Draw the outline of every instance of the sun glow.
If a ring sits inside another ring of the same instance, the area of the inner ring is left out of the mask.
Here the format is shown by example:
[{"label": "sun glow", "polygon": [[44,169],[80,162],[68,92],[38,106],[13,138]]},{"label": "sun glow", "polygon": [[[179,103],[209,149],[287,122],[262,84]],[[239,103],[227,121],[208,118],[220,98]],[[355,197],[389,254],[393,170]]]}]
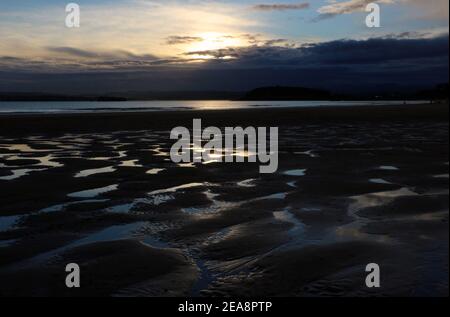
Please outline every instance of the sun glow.
[{"label": "sun glow", "polygon": [[[192,58],[201,59],[212,59],[213,57],[207,54],[201,54],[205,52],[218,50],[232,47],[236,47],[244,45],[244,41],[237,36],[221,33],[210,32],[208,33],[202,33],[197,36],[203,40],[191,43],[184,48],[185,52],[190,53],[194,53],[198,52],[198,54],[191,55]],[[230,57],[224,57],[225,59]]]}]

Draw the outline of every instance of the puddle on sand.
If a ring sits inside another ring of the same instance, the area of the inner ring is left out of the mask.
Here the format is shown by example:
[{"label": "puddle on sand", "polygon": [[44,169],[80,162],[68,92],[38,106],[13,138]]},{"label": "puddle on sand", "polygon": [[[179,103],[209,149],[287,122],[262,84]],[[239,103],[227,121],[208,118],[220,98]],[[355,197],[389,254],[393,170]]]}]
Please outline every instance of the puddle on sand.
[{"label": "puddle on sand", "polygon": [[247,203],[260,201],[265,200],[285,200],[288,194],[287,192],[277,193],[266,196],[259,197],[247,200],[240,201],[234,202],[228,202],[215,199],[220,194],[214,194],[209,190],[204,192],[207,197],[212,203],[212,205],[206,207],[200,208],[194,208],[196,207],[188,208],[184,208],[180,210],[185,213],[194,215],[203,216],[217,213],[223,210],[237,208]]},{"label": "puddle on sand", "polygon": [[244,180],[237,183],[238,186],[243,187],[249,188],[256,187],[256,184],[254,182],[257,180],[255,179],[246,179],[248,180]]},{"label": "puddle on sand", "polygon": [[388,171],[396,171],[400,169],[394,166],[381,166],[377,169]]},{"label": "puddle on sand", "polygon": [[153,195],[152,197],[146,198],[140,198],[136,199],[132,202],[124,204],[114,206],[107,208],[107,211],[113,213],[123,214],[127,214],[131,212],[136,205],[141,204],[146,204],[156,206],[158,206],[167,202],[175,199],[175,197],[171,195]]},{"label": "puddle on sand", "polygon": [[132,209],[135,206],[136,202],[131,202],[133,203],[122,204],[107,208],[107,211],[111,213],[126,214],[128,214]]},{"label": "puddle on sand", "polygon": [[284,200],[288,193],[278,193],[266,196],[254,198],[253,199],[235,202],[231,202],[223,201],[215,199],[220,194],[215,194],[208,190],[209,191],[203,192],[212,203],[212,205],[206,207],[200,208],[193,207],[189,208],[184,208],[180,210],[185,213],[200,216],[204,216],[218,213],[222,210],[225,210],[239,207],[246,203],[255,202],[265,200],[269,200],[273,199],[278,200]]},{"label": "puddle on sand", "polygon": [[306,155],[312,158],[316,158],[320,156],[316,154],[315,154],[313,150],[308,150],[310,151],[298,152],[294,152],[294,154],[299,155]]},{"label": "puddle on sand", "polygon": [[156,238],[149,235],[146,235],[142,240],[141,242],[149,246],[154,248],[165,249],[170,248],[170,244],[166,242]]},{"label": "puddle on sand", "polygon": [[45,156],[28,157],[30,156],[14,155],[10,156],[6,159],[9,161],[20,160],[39,161],[39,163],[35,164],[28,164],[34,166],[39,166],[51,168],[63,167],[65,165],[63,164],[52,160],[56,159],[55,155],[50,154]]},{"label": "puddle on sand", "polygon": [[65,165],[63,164],[58,162],[52,161],[56,158],[53,155],[49,154],[49,155],[38,157],[33,157],[17,155],[8,156],[6,159],[8,161],[23,160],[34,161],[38,161],[40,162],[35,164],[33,163],[27,165],[32,166],[34,166],[32,167],[39,166],[51,168],[63,167]]},{"label": "puddle on sand", "polygon": [[184,208],[180,210],[184,213],[199,216],[205,216],[214,214],[218,213],[223,210],[226,210],[239,207],[246,203],[255,202],[263,200],[269,200],[273,199],[278,200],[284,200],[288,193],[278,193],[266,196],[254,198],[254,199],[247,200],[235,202],[228,202],[215,199],[220,194],[215,194],[208,190],[209,191],[203,192],[212,203],[212,205],[206,207],[200,208],[193,207],[189,208]]},{"label": "puddle on sand", "polygon": [[84,199],[89,198],[93,198],[99,195],[109,192],[114,191],[118,189],[118,184],[113,184],[115,185],[110,185],[105,187],[97,188],[68,194],[68,197],[75,198],[80,198]]},{"label": "puddle on sand", "polygon": [[147,195],[148,197],[136,199],[130,203],[123,204],[115,206],[108,208],[108,212],[117,213],[128,213],[138,204],[146,204],[150,205],[157,206],[161,205],[175,199],[175,198],[172,194],[184,189],[199,187],[209,185],[206,183],[190,183],[170,188],[157,190],[148,193]]},{"label": "puddle on sand", "polygon": [[155,153],[153,156],[158,157],[169,157],[170,155],[169,153],[164,151],[161,147],[159,147],[149,150]]},{"label": "puddle on sand", "polygon": [[81,171],[74,176],[76,178],[81,178],[86,177],[97,174],[110,173],[115,172],[116,170],[113,166],[109,166],[107,167],[92,169],[90,169]]},{"label": "puddle on sand", "polygon": [[0,217],[0,232],[5,232],[15,228],[16,225],[21,216],[3,216],[5,217]]},{"label": "puddle on sand", "polygon": [[[201,164],[206,165],[212,164],[215,163],[219,163],[223,162],[223,154],[215,153],[206,153],[208,154],[206,158],[205,156],[204,159]],[[196,153],[201,153],[206,151],[204,150],[196,150],[195,149]]]},{"label": "puddle on sand", "polygon": [[48,145],[58,147],[63,144],[61,142],[48,140],[42,140],[42,137],[36,137],[34,138],[30,138],[31,141],[34,141],[35,144],[40,145]]},{"label": "puddle on sand", "polygon": [[55,158],[52,154],[42,157],[38,157],[34,159],[41,161],[40,162],[38,165],[38,166],[42,166],[54,168],[62,167],[65,165],[63,164],[52,160],[56,159]]},{"label": "puddle on sand", "polygon": [[193,163],[180,163],[176,165],[179,167],[184,168],[196,168],[195,164]]},{"label": "puddle on sand", "polygon": [[157,190],[147,193],[151,196],[156,195],[170,193],[174,193],[180,190],[198,187],[204,186],[208,186],[207,185],[206,183],[188,183],[190,184],[186,184],[170,188]]},{"label": "puddle on sand", "polygon": [[0,177],[0,180],[3,180],[8,181],[17,179],[28,175],[33,172],[37,172],[47,170],[45,169],[19,169],[15,170],[11,170],[11,171],[13,174],[12,175],[4,176]]},{"label": "puddle on sand", "polygon": [[407,188],[402,188],[398,190],[372,193],[358,196],[349,197],[354,200],[348,209],[348,215],[354,218],[354,221],[348,224],[338,227],[325,237],[325,240],[337,241],[360,240],[364,240],[373,241],[381,243],[395,243],[396,241],[388,236],[380,234],[369,234],[362,231],[363,227],[371,221],[367,218],[365,218],[358,215],[358,211],[367,208],[385,205],[385,204],[389,203],[399,197],[406,196],[414,196],[418,194]]},{"label": "puddle on sand", "polygon": [[2,144],[1,143],[0,148],[6,149],[11,151],[26,152],[34,152],[32,153],[39,152],[48,152],[53,150],[39,150],[31,148],[29,145],[25,144],[13,144],[5,145],[7,144]]},{"label": "puddle on sand", "polygon": [[165,171],[167,169],[161,168],[153,168],[155,169],[151,169],[146,172],[146,174],[152,175],[156,175],[160,173],[161,172]]},{"label": "puddle on sand", "polygon": [[352,215],[359,210],[366,208],[378,206],[383,205],[390,202],[396,198],[404,196],[414,196],[418,195],[418,194],[405,187],[397,190],[381,192],[371,193],[363,195],[351,197],[354,201],[349,208],[350,212]]},{"label": "puddle on sand", "polygon": [[112,157],[114,158],[118,158],[118,159],[127,157],[127,151],[119,151],[117,152],[118,156],[116,157]]},{"label": "puddle on sand", "polygon": [[83,158],[87,160],[98,161],[108,161],[114,159],[114,157],[80,157],[78,158]]},{"label": "puddle on sand", "polygon": [[191,297],[197,297],[201,295],[201,291],[207,289],[209,285],[210,285],[216,280],[217,276],[211,272],[211,271],[208,267],[206,261],[203,260],[195,257],[191,256],[194,259],[198,269],[200,273],[200,276],[191,289],[190,294]]},{"label": "puddle on sand", "polygon": [[54,205],[43,209],[38,212],[39,213],[46,213],[59,212],[63,211],[66,207],[73,205],[83,204],[96,203],[100,203],[109,201],[109,199],[100,199],[96,200],[89,200],[70,202],[62,204]]},{"label": "puddle on sand", "polygon": [[293,188],[297,188],[296,182],[297,183],[296,181],[291,181],[293,182],[288,182],[287,184],[288,186]]},{"label": "puddle on sand", "polygon": [[298,238],[300,234],[304,232],[305,228],[305,225],[295,217],[295,215],[290,212],[289,209],[285,209],[277,212],[273,212],[273,215],[276,220],[288,223],[291,223],[293,226],[288,232],[291,237],[293,237]]},{"label": "puddle on sand", "polygon": [[218,200],[215,198],[221,195],[213,193],[209,190],[204,192],[204,193],[208,199],[213,203],[206,207],[199,208],[195,207],[185,208],[181,209],[182,212],[188,214],[202,217],[202,216],[215,214],[220,212],[221,210],[225,210],[233,208],[237,208],[239,206],[243,204],[243,202],[229,202]]},{"label": "puddle on sand", "polygon": [[202,245],[206,247],[206,246],[215,244],[220,242],[226,239],[230,236],[235,232],[235,227],[237,227],[240,225],[231,225],[233,226],[223,228],[207,237],[205,239],[202,243]]},{"label": "puddle on sand", "polygon": [[334,242],[342,242],[355,240],[362,241],[366,240],[367,241],[372,241],[380,243],[393,243],[394,241],[393,239],[386,235],[369,234],[362,231],[363,224],[356,222],[345,226],[339,227],[330,235],[325,238],[330,240]]},{"label": "puddle on sand", "polygon": [[415,215],[408,218],[411,219],[421,221],[444,221],[445,219],[448,215],[448,211],[442,211],[438,212],[434,212],[429,214],[418,215]]},{"label": "puddle on sand", "polygon": [[149,199],[150,201],[150,203],[156,206],[158,206],[167,202],[175,199],[176,198],[171,195],[152,195],[154,196]]},{"label": "puddle on sand", "polygon": [[320,208],[309,207],[308,207],[301,208],[301,211],[308,212],[320,212],[323,210]]},{"label": "puddle on sand", "polygon": [[[225,149],[225,153],[229,153],[232,152],[232,156],[239,158],[242,158],[249,159],[258,155],[258,153],[251,151],[244,150],[240,149],[238,149],[234,151],[229,149]],[[274,152],[270,152],[269,154],[274,154]],[[229,154],[225,154],[224,156],[229,156]]]},{"label": "puddle on sand", "polygon": [[283,175],[289,176],[293,176],[300,177],[305,176],[307,169],[297,169],[295,170],[290,170],[283,172]]},{"label": "puddle on sand", "polygon": [[132,160],[122,161],[120,165],[118,166],[123,167],[143,167],[143,165],[139,164],[136,163],[140,161],[136,159],[137,160]]},{"label": "puddle on sand", "polygon": [[369,181],[370,183],[381,184],[392,184],[392,183],[383,179],[373,178],[375,179],[370,179]]},{"label": "puddle on sand", "polygon": [[246,203],[255,202],[265,200],[269,200],[273,199],[278,200],[284,200],[288,193],[278,193],[266,196],[254,198],[253,199],[235,202],[228,202],[215,199],[219,194],[215,194],[208,190],[209,191],[203,192],[212,203],[212,205],[202,208],[184,208],[181,210],[185,213],[191,214],[199,216],[203,216],[217,213],[221,211],[221,210],[225,210],[239,207]]},{"label": "puddle on sand", "polygon": [[287,193],[277,193],[275,194],[270,195],[262,197],[261,197],[251,200],[252,201],[268,200],[271,199],[283,200],[286,199]]}]

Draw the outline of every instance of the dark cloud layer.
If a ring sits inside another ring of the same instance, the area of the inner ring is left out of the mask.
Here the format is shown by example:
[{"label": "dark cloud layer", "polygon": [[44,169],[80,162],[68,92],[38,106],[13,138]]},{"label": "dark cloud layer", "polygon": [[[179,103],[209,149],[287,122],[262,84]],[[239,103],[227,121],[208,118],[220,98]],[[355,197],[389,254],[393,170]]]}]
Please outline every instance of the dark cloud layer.
[{"label": "dark cloud layer", "polygon": [[166,39],[166,43],[169,45],[186,44],[194,42],[199,42],[203,41],[203,38],[199,37],[185,36],[171,36]]},{"label": "dark cloud layer", "polygon": [[[391,38],[377,38],[366,40],[342,40],[312,44],[307,44],[300,47],[282,46],[253,46],[242,48],[232,48],[208,51],[191,52],[187,55],[200,55],[209,56],[223,64],[234,67],[282,66],[286,67],[333,66],[344,66],[364,69],[368,67],[384,67],[388,65],[395,67],[422,67],[440,62],[448,66],[448,35],[427,39]],[[227,61],[223,58],[233,58]],[[214,66],[214,61],[209,64]]]},{"label": "dark cloud layer", "polygon": [[138,59],[143,60],[156,60],[157,58],[153,55],[149,54],[141,55],[137,55],[132,53],[125,50],[119,50],[108,52],[103,52],[84,50],[76,48],[70,47],[47,47],[47,51],[57,54],[62,57],[67,56],[84,59],[95,59],[104,60],[127,59],[134,60]]},{"label": "dark cloud layer", "polygon": [[253,8],[254,10],[265,11],[275,11],[296,10],[300,10],[307,9],[310,7],[310,3],[300,3],[296,4],[262,4],[254,5]]},{"label": "dark cloud layer", "polygon": [[[197,52],[191,52],[187,57],[195,61],[195,55],[206,55],[212,58],[206,62],[193,64],[181,59],[162,60],[139,57],[116,59],[105,61],[90,61],[88,71],[85,64],[72,66],[70,73],[48,62],[20,60],[13,57],[0,57],[0,91],[36,91],[74,93],[98,92],[172,90],[245,90],[266,85],[299,85],[329,89],[340,92],[371,91],[420,88],[448,81],[448,35],[432,38],[409,38],[403,34],[397,37],[393,36],[363,40],[343,40],[309,44],[298,47],[293,47],[281,40],[266,44],[247,47]],[[88,58],[89,54],[80,52]]]}]

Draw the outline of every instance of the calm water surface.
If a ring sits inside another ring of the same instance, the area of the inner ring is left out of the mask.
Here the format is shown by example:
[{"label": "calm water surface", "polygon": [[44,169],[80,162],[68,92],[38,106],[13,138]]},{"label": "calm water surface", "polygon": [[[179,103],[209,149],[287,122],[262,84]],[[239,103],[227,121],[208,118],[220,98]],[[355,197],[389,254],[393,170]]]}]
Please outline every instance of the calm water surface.
[{"label": "calm water surface", "polygon": [[[292,107],[296,108],[301,107],[340,106],[351,106],[360,105],[365,106],[388,105],[401,105],[404,101],[230,101],[224,100],[220,101],[136,101],[114,102],[13,102],[0,102],[0,113],[38,113],[83,112],[104,111],[108,112],[113,111],[152,111],[175,110],[212,110],[237,109],[263,107],[267,108],[274,107]],[[414,104],[427,103],[423,101],[409,101],[408,104]]]}]

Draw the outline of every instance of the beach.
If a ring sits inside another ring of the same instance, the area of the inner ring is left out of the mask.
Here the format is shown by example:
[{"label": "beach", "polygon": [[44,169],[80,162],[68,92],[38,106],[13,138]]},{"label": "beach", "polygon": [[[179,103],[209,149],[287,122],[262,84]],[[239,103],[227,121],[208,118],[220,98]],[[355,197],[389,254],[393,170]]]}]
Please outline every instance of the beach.
[{"label": "beach", "polygon": [[[448,104],[439,104],[297,108],[264,108],[221,110],[92,112],[88,113],[0,114],[0,296],[259,296],[448,296],[448,217],[449,133]],[[201,118],[204,126],[231,127],[279,127],[279,170],[273,174],[260,174],[256,163],[174,164],[170,158],[170,130],[177,126],[192,127],[192,119]],[[76,290],[65,287],[65,265],[78,262],[82,273],[82,287]],[[382,271],[382,288],[367,289],[365,268],[368,263],[378,263]]]}]

